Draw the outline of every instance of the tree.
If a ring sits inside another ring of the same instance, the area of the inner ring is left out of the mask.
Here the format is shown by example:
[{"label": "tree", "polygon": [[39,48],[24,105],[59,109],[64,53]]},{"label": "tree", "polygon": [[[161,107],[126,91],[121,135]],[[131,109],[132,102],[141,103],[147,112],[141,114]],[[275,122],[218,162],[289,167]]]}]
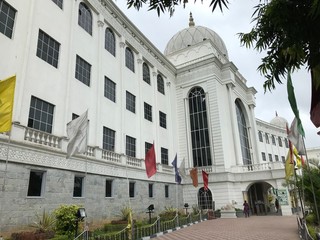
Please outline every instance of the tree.
[{"label": "tree", "polygon": [[[257,68],[266,79],[264,83],[264,89],[270,91],[275,89],[275,83],[282,83],[282,79],[290,72],[305,66],[310,70],[312,85],[311,108],[310,113],[311,119],[316,127],[320,127],[320,32],[318,29],[320,25],[320,0],[259,0],[259,4],[255,8],[252,18],[255,25],[249,33],[239,33],[240,41],[244,46],[258,50],[267,52],[267,56],[262,59],[262,64]],[[187,4],[189,0],[127,0],[128,7],[134,7],[139,10],[144,4],[148,4],[149,10],[156,10],[159,15],[167,11],[172,15],[176,6],[183,4]],[[208,0],[213,12],[218,6],[222,12],[224,8],[228,8],[229,0]],[[205,2],[201,0],[201,3]]]}]

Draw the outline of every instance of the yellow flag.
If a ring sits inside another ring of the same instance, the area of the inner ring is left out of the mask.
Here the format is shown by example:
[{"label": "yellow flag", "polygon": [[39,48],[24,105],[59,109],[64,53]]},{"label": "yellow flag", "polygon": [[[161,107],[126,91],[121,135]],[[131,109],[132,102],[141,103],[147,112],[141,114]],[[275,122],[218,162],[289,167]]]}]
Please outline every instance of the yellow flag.
[{"label": "yellow flag", "polygon": [[302,164],[301,157],[299,155],[298,151],[294,146],[293,151],[294,156],[295,154],[296,159],[296,163],[298,168],[301,168]]},{"label": "yellow flag", "polygon": [[12,122],[12,116],[14,97],[14,92],[15,88],[16,76],[13,76],[8,78],[1,81],[0,82],[0,132],[7,132],[11,130]]},{"label": "yellow flag", "polygon": [[291,155],[290,150],[289,150],[286,158],[285,167],[285,176],[286,180],[289,180],[290,178],[294,173],[294,162]]}]

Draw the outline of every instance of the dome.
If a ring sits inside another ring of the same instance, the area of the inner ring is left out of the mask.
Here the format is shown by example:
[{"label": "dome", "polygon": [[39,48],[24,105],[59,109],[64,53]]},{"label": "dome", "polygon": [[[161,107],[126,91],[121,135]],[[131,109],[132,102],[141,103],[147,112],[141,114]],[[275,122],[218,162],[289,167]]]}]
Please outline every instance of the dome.
[{"label": "dome", "polygon": [[168,43],[165,49],[164,54],[167,55],[180,50],[196,44],[208,39],[210,39],[221,53],[228,58],[228,53],[225,44],[221,38],[217,33],[210,29],[202,26],[195,26],[194,22],[193,21],[192,14],[190,13],[189,23],[189,27],[184,29],[180,31],[171,38]]},{"label": "dome", "polygon": [[275,125],[282,128],[286,128],[286,127],[288,124],[287,120],[285,118],[281,117],[280,118],[276,112],[276,117],[271,120],[270,123],[271,124]]}]

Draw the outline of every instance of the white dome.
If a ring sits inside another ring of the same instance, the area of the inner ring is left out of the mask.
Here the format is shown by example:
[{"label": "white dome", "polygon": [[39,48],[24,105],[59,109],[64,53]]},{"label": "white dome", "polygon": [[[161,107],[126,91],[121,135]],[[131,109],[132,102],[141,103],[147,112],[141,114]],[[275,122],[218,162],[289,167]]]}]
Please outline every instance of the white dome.
[{"label": "white dome", "polygon": [[277,114],[276,117],[271,120],[270,123],[271,124],[275,125],[282,128],[286,128],[286,127],[288,124],[287,120],[285,118],[281,117],[280,118]]},{"label": "white dome", "polygon": [[210,29],[202,26],[194,26],[192,15],[190,13],[190,18],[189,27],[184,29],[180,31],[171,38],[168,43],[165,49],[164,54],[167,55],[180,50],[196,44],[208,39],[210,39],[221,53],[228,58],[228,53],[225,44],[222,39],[217,33]]}]

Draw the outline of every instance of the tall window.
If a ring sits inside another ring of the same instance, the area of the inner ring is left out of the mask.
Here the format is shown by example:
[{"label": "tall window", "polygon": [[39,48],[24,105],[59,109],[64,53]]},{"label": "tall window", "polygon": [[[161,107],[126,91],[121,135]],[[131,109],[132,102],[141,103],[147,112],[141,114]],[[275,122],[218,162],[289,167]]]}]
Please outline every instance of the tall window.
[{"label": "tall window", "polygon": [[168,149],[165,148],[161,148],[161,164],[168,165]]},{"label": "tall window", "polygon": [[260,130],[258,133],[259,141],[262,142],[263,142],[263,138],[262,133]]},{"label": "tall window", "polygon": [[125,50],[125,63],[126,67],[128,67],[133,73],[134,71],[134,55],[131,49],[127,47]]},{"label": "tall window", "polygon": [[133,157],[136,157],[136,139],[132,137],[128,136],[126,136],[126,155]]},{"label": "tall window", "polygon": [[285,162],[285,157],[283,156],[281,156],[281,159],[284,164]]},{"label": "tall window", "polygon": [[159,112],[159,118],[160,126],[164,128],[166,128],[166,114],[160,111]]},{"label": "tall window", "polygon": [[135,113],[135,96],[129,92],[127,90],[126,93],[126,109],[134,113]]},{"label": "tall window", "polygon": [[29,114],[28,123],[28,127],[49,133],[52,133],[54,105],[51,104],[47,102],[32,96],[31,99]]},{"label": "tall window", "polygon": [[79,176],[75,176],[74,179],[74,184],[73,197],[83,197],[83,189],[84,177]]},{"label": "tall window", "polygon": [[144,103],[144,118],[152,122],[152,106],[146,103]]},{"label": "tall window", "polygon": [[249,142],[247,128],[246,122],[244,114],[240,105],[240,101],[238,100],[237,99],[235,103],[236,107],[236,110],[238,126],[239,133],[240,139],[241,150],[242,154],[243,162],[244,165],[252,164],[251,159]]},{"label": "tall window", "polygon": [[272,162],[273,161],[272,154],[268,154],[269,158],[269,161]]},{"label": "tall window", "polygon": [[105,97],[114,102],[116,101],[116,83],[115,83],[107,77],[105,77],[105,81],[104,94]]},{"label": "tall window", "polygon": [[145,63],[144,62],[142,66],[143,70],[143,79],[146,83],[150,84],[150,71],[148,65]]},{"label": "tall window", "polygon": [[191,139],[192,149],[193,165],[198,167],[205,166],[212,166],[212,161],[210,149],[210,145],[208,123],[207,117],[206,102],[206,97],[203,89],[199,87],[194,87],[189,94],[189,105],[190,121]]},{"label": "tall window", "polygon": [[289,145],[288,140],[289,139],[285,138],[285,147],[288,148],[289,148]]},{"label": "tall window", "polygon": [[135,182],[129,182],[129,196],[130,198],[134,198],[135,196]]},{"label": "tall window", "polygon": [[32,170],[31,169],[29,178],[28,191],[27,196],[30,197],[39,197],[43,195],[44,183],[44,179],[45,173],[41,171],[38,171]]},{"label": "tall window", "polygon": [[54,3],[62,9],[63,5],[63,0],[52,0]]},{"label": "tall window", "polygon": [[165,185],[165,198],[169,198],[169,185]]},{"label": "tall window", "polygon": [[113,197],[113,180],[106,180],[105,191],[105,197]]},{"label": "tall window", "polygon": [[110,151],[114,151],[115,145],[115,131],[106,127],[103,127],[103,149]]},{"label": "tall window", "polygon": [[153,184],[151,183],[149,183],[148,188],[149,198],[153,198]]},{"label": "tall window", "polygon": [[38,39],[37,50],[36,54],[37,56],[51,65],[57,68],[58,64],[59,53],[60,43],[55,40],[47,34],[41,30],[39,30]]},{"label": "tall window", "polygon": [[92,15],[90,10],[86,4],[82,2],[79,5],[79,11],[78,20],[78,24],[86,31],[91,35],[92,35]]},{"label": "tall window", "polygon": [[269,138],[268,133],[265,133],[265,139],[267,144],[269,144]]},{"label": "tall window", "polygon": [[262,152],[262,160],[265,161],[266,161],[266,156],[265,152]]},{"label": "tall window", "polygon": [[165,94],[164,83],[164,81],[161,75],[159,73],[157,76],[157,88],[158,92],[163,93],[161,94]]},{"label": "tall window", "polygon": [[279,156],[277,155],[275,155],[275,161],[279,161]]},{"label": "tall window", "polygon": [[77,79],[83,83],[88,86],[90,86],[90,81],[91,69],[91,65],[83,59],[77,55],[76,57],[76,61],[75,78]]},{"label": "tall window", "polygon": [[110,28],[106,28],[105,33],[105,49],[109,52],[114,56],[115,56],[115,51],[116,47],[115,42],[115,35],[114,33]]},{"label": "tall window", "polygon": [[278,139],[278,143],[279,147],[282,147],[283,146],[281,137],[279,135]]},{"label": "tall window", "polygon": [[152,144],[147,142],[145,142],[145,155],[146,155],[148,151],[152,146]]},{"label": "tall window", "polygon": [[271,136],[272,142],[273,143],[271,144],[276,145],[276,143],[275,136],[273,135]]},{"label": "tall window", "polygon": [[16,10],[6,2],[2,0],[0,2],[0,32],[4,34],[6,36],[11,39],[12,37],[13,29],[15,18]]}]

